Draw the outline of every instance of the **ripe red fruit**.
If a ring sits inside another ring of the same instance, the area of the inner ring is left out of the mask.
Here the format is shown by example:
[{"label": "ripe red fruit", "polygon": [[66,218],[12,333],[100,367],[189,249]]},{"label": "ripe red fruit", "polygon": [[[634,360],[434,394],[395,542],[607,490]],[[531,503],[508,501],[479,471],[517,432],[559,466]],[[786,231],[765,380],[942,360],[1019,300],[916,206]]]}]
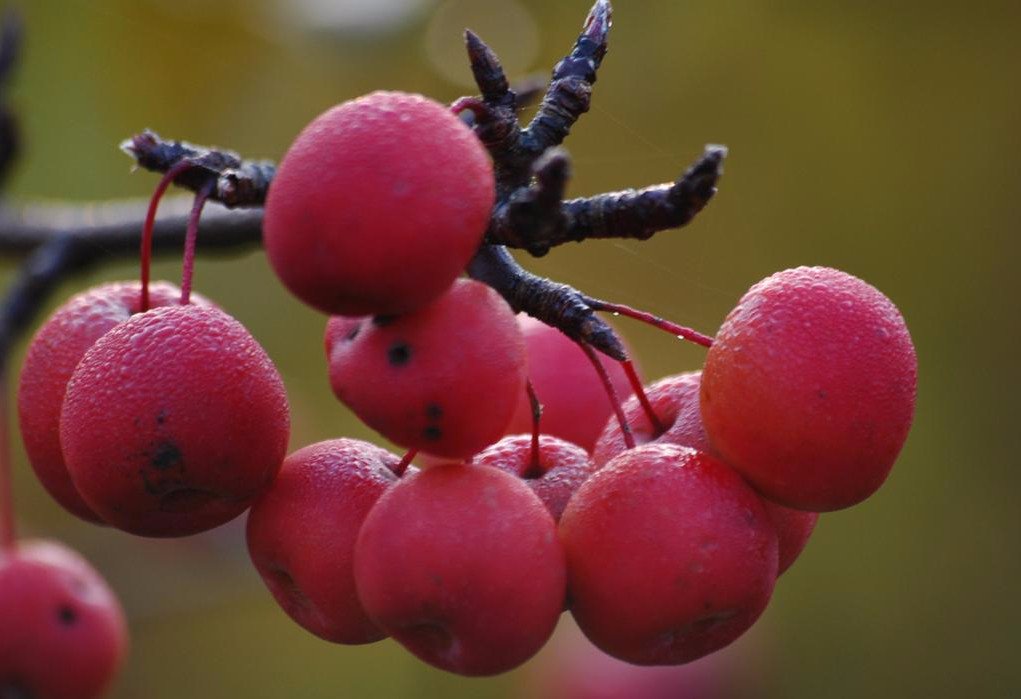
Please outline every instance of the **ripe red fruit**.
[{"label": "ripe red fruit", "polygon": [[[623,407],[626,419],[632,430],[637,444],[672,444],[689,447],[719,457],[711,447],[702,422],[699,403],[701,372],[688,372],[662,379],[645,390],[656,415],[666,429],[663,433],[657,435],[636,397],[631,398]],[[778,575],[786,571],[806,546],[819,517],[818,513],[790,509],[763,498],[763,504],[777,531],[779,542],[778,556],[779,562]],[[627,450],[619,424],[616,420],[610,420],[599,439],[592,458],[600,466]]]},{"label": "ripe red fruit", "polygon": [[565,587],[564,557],[551,516],[536,496],[520,479],[495,469],[452,463],[418,472],[401,480],[380,497],[364,522],[355,550],[355,571],[358,593],[370,618],[419,658],[442,669],[469,676],[498,674],[518,666],[539,650],[551,634],[564,605]]},{"label": "ripe red fruit", "polygon": [[349,644],[369,643],[384,638],[385,634],[368,619],[356,594],[353,565],[355,540],[366,515],[385,490],[398,480],[394,472],[401,459],[382,448],[353,439],[334,439],[302,448],[287,457],[272,485],[252,506],[247,523],[247,542],[251,559],[276,600],[292,619],[315,635],[330,641]]},{"label": "ripe red fruit", "polygon": [[60,425],[61,445],[71,478],[86,503],[109,524],[143,536],[180,536],[196,533],[226,522],[243,512],[274,478],[285,455],[289,431],[288,407],[282,381],[268,356],[240,323],[216,308],[189,305],[158,308],[131,317],[98,340],[80,362],[68,384]]},{"label": "ripe red fruit", "polygon": [[478,454],[472,462],[477,465],[494,467],[523,479],[549,510],[555,521],[559,520],[568,501],[580,485],[595,471],[596,467],[587,451],[576,445],[548,435],[541,435],[539,439],[538,459],[533,459],[532,435],[512,435],[504,438]]},{"label": "ripe red fruit", "polygon": [[300,133],[280,163],[265,205],[264,242],[270,262],[285,286],[305,302],[327,313],[347,315],[405,313],[436,299],[462,271],[482,241],[494,201],[494,181],[490,156],[475,135],[446,106],[420,95],[395,92],[376,92],[339,105],[318,116]]},{"label": "ripe red fruit", "polygon": [[560,535],[567,555],[571,612],[588,638],[605,652],[628,662],[645,665],[686,663],[728,645],[752,625],[769,602],[777,574],[777,535],[758,497],[733,470],[707,454],[676,445],[650,444],[623,453],[589,478],[571,498],[560,522]]},{"label": "ripe red fruit", "polygon": [[399,445],[450,458],[466,458],[497,440],[503,434],[520,394],[525,393],[525,363],[523,341],[509,306],[492,288],[474,280],[460,279],[439,300],[411,314],[358,319],[332,318],[327,325],[325,340],[331,384],[337,397],[371,427]]},{"label": "ripe red fruit", "polygon": [[[520,313],[517,317],[525,343],[528,366],[528,376],[543,407],[541,428],[543,433],[561,438],[591,451],[600,433],[613,411],[603,384],[582,349],[559,330],[526,315]],[[532,428],[532,410],[527,394],[521,393],[516,410],[506,431],[507,434],[528,433]],[[621,401],[632,395],[632,389],[624,369],[617,361],[604,364]]]},{"label": "ripe red fruit", "polygon": [[[140,287],[139,282],[117,282],[105,284],[75,295],[57,310],[37,332],[29,346],[20,376],[18,395],[19,423],[28,458],[40,481],[53,498],[70,512],[86,520],[101,523],[101,518],[82,500],[67,471],[59,441],[59,420],[67,383],[85,352],[104,334],[139,311]],[[179,302],[180,290],[172,284],[160,282],[150,287],[150,304],[154,307],[172,305]],[[207,300],[196,296],[192,300],[201,305],[209,305]]]},{"label": "ripe red fruit", "polygon": [[126,654],[128,642],[123,613],[116,598],[100,575],[77,553],[54,541],[19,542],[13,550],[0,552],[0,697],[43,699],[93,699],[101,696],[114,678]]},{"label": "ripe red fruit", "polygon": [[851,506],[867,498],[884,482],[908,434],[914,412],[918,362],[904,319],[891,301],[872,286],[844,272],[824,267],[800,267],[775,274],[752,287],[728,316],[705,360],[701,391],[701,408],[705,427],[714,448],[768,498],[796,509],[828,511]]}]

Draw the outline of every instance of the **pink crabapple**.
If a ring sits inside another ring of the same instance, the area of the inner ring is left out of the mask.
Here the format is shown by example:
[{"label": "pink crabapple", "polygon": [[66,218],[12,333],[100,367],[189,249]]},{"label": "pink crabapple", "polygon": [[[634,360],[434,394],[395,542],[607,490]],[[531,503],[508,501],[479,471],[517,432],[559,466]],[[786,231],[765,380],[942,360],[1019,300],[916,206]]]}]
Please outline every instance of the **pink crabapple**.
[{"label": "pink crabapple", "polygon": [[437,299],[459,275],[482,241],[494,202],[495,190],[491,158],[477,137],[446,106],[420,95],[381,91],[339,104],[314,119],[296,138],[279,165],[265,204],[264,243],[268,259],[285,286],[306,303],[326,313],[347,315],[407,313]]},{"label": "pink crabapple", "polygon": [[109,331],[88,350],[69,381],[61,416],[61,445],[72,480],[88,505],[111,525],[142,536],[180,536],[197,533],[224,523],[242,513],[273,480],[284,457],[289,434],[289,410],[283,384],[269,357],[241,324],[217,308],[188,305],[158,308],[134,316]]},{"label": "pink crabapple", "polygon": [[846,273],[826,267],[800,267],[779,272],[752,286],[726,318],[706,358],[701,387],[701,413],[712,447],[769,499],[792,508],[822,512],[845,508],[864,500],[883,484],[907,436],[913,417],[917,386],[917,358],[903,316],[887,297],[865,282]]}]

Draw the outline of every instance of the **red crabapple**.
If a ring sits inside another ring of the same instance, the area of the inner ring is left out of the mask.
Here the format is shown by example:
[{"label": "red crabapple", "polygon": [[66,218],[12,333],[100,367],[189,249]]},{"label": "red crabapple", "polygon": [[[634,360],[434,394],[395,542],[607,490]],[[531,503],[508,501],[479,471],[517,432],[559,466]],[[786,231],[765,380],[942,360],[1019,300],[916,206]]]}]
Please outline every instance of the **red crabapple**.
[{"label": "red crabapple", "polygon": [[124,615],[116,598],[100,575],[78,554],[62,545],[47,541],[22,541],[10,550],[0,552],[0,697],[40,699],[92,699],[100,697],[113,680],[127,652],[128,641]]},{"label": "red crabapple", "polygon": [[552,633],[565,601],[564,557],[553,520],[544,505],[520,479],[497,469],[459,463],[430,468],[402,479],[382,495],[365,520],[355,547],[355,575],[358,592],[366,611],[376,623],[419,658],[442,669],[470,676],[499,674],[518,666],[539,650]]},{"label": "red crabapple", "polygon": [[329,641],[350,644],[368,643],[384,638],[385,634],[368,619],[357,596],[354,578],[353,561],[355,541],[364,519],[381,494],[398,479],[394,472],[401,459],[380,447],[352,439],[334,439],[304,447],[288,456],[272,486],[252,505],[247,522],[247,542],[251,559],[276,600],[292,619],[314,634]]},{"label": "red crabapple", "polygon": [[570,498],[580,485],[595,471],[596,467],[588,452],[581,447],[558,438],[543,434],[539,438],[538,460],[533,458],[531,435],[516,435],[505,437],[478,454],[472,462],[477,465],[494,467],[523,479],[549,510],[555,521],[559,520]]},{"label": "red crabapple", "polygon": [[[625,417],[638,444],[655,443],[672,444],[689,447],[719,457],[711,447],[701,420],[699,401],[701,372],[687,372],[678,375],[664,378],[647,388],[647,395],[656,415],[666,429],[662,434],[656,434],[637,398],[633,397],[624,404]],[[763,504],[777,531],[779,543],[778,554],[779,562],[778,575],[786,571],[806,546],[819,517],[818,513],[790,509],[763,498]],[[619,422],[610,419],[598,441],[592,457],[597,465],[603,465],[626,450]]]},{"label": "red crabapple", "polygon": [[365,423],[398,445],[449,458],[467,458],[500,438],[524,389],[525,361],[523,343],[512,310],[495,290],[475,280],[459,279],[435,302],[411,314],[355,319],[334,316],[327,325],[325,339],[331,385],[337,397]]},{"label": "red crabapple", "polygon": [[829,511],[851,506],[867,498],[884,482],[907,436],[914,413],[918,362],[904,319],[891,301],[872,286],[844,272],[824,267],[802,267],[777,273],[753,286],[728,315],[705,361],[701,391],[701,412],[712,446],[768,498],[790,507],[814,511]]},{"label": "red crabapple", "polygon": [[[20,376],[18,392],[18,404],[20,428],[28,458],[40,481],[53,498],[70,512],[89,521],[100,523],[101,519],[82,499],[69,476],[60,447],[59,434],[59,420],[67,383],[85,352],[104,334],[140,310],[140,286],[138,282],[116,282],[102,285],[75,295],[59,308],[36,333],[29,346]],[[181,292],[175,285],[160,281],[150,287],[150,306],[155,307],[178,304]],[[201,305],[209,305],[208,300],[195,296],[194,301]]]},{"label": "red crabapple", "polygon": [[264,241],[268,258],[284,285],[305,302],[326,313],[348,315],[405,313],[419,308],[440,296],[461,272],[478,247],[487,227],[495,195],[492,165],[488,153],[476,136],[446,106],[420,95],[395,92],[376,92],[338,105],[317,117],[300,133],[283,158],[273,180],[265,206]]},{"label": "red crabapple", "polygon": [[288,405],[282,382],[269,357],[239,322],[216,308],[190,305],[158,308],[132,317],[103,335],[83,357],[69,383],[61,416],[60,435],[63,452],[72,480],[86,503],[111,525],[142,536],[180,536],[196,533],[229,521],[245,510],[275,477],[285,454],[289,431]]},{"label": "red crabapple", "polygon": [[[542,433],[561,438],[591,451],[612,410],[604,386],[581,348],[559,330],[524,314],[518,314],[517,318],[525,343],[528,366],[528,376],[543,407],[542,420]],[[532,427],[532,413],[530,401],[525,393],[520,393],[516,410],[505,433],[514,434],[530,432]],[[631,395],[632,389],[626,374],[618,362],[609,362],[606,369],[621,400]]]},{"label": "red crabapple", "polygon": [[731,468],[707,454],[676,445],[652,444],[624,452],[588,479],[569,502],[560,523],[560,536],[566,551],[572,614],[588,638],[603,651],[628,662],[645,665],[686,663],[730,644],[754,623],[770,600],[777,573],[777,535],[758,497]]}]

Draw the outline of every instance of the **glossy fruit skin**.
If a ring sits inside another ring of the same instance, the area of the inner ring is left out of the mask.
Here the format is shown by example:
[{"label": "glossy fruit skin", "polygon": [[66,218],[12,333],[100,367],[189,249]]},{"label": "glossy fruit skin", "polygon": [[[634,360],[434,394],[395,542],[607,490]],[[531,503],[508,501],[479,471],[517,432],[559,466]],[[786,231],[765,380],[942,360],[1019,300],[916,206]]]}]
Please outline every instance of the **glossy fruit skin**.
[{"label": "glossy fruit skin", "polygon": [[498,440],[504,431],[519,397],[525,390],[525,359],[522,339],[510,308],[494,289],[473,280],[459,279],[436,302],[404,316],[364,318],[356,322],[349,318],[332,318],[327,325],[325,340],[331,385],[337,397],[365,423],[396,444],[447,458],[466,458]]},{"label": "glossy fruit skin", "polygon": [[[626,420],[632,428],[637,445],[653,443],[672,444],[689,447],[720,458],[710,444],[702,422],[699,403],[701,372],[687,372],[659,380],[647,388],[646,392],[655,413],[667,429],[663,434],[656,435],[637,399],[633,397],[623,405]],[[779,563],[778,575],[786,571],[805,548],[819,517],[818,513],[791,509],[763,498],[762,503],[777,531],[779,543],[778,554]],[[627,449],[617,420],[609,420],[596,446],[592,459],[599,465],[604,465]]]},{"label": "glossy fruit skin", "polygon": [[546,506],[555,521],[559,520],[568,501],[580,485],[596,470],[596,466],[586,450],[575,444],[547,435],[540,435],[538,461],[534,464],[532,456],[532,435],[509,435],[477,454],[473,460],[474,465],[493,467],[521,478],[533,491]]},{"label": "glossy fruit skin", "polygon": [[[59,420],[67,383],[85,352],[104,334],[139,311],[140,297],[140,283],[134,281],[109,283],[85,291],[70,298],[41,326],[30,343],[20,375],[18,393],[19,423],[28,458],[41,483],[54,499],[72,514],[91,522],[102,523],[101,518],[84,502],[71,481],[60,447]],[[150,306],[157,307],[172,305],[179,302],[181,292],[175,285],[159,282],[150,286]],[[206,299],[193,295],[193,301],[200,305],[210,305]]]},{"label": "glossy fruit skin", "polygon": [[[518,314],[517,318],[525,343],[528,365],[528,376],[543,407],[541,427],[542,433],[561,438],[591,451],[603,427],[612,414],[613,410],[605,389],[590,361],[579,346],[559,330],[524,314]],[[522,393],[506,434],[531,433],[532,425],[531,403],[526,393]],[[626,374],[618,361],[603,361],[604,365],[621,401],[626,400],[633,392]]]},{"label": "glossy fruit skin", "polygon": [[366,615],[356,593],[353,565],[355,541],[366,515],[384,491],[397,481],[395,470],[401,459],[378,446],[352,439],[334,439],[307,446],[288,455],[272,485],[252,506],[247,520],[247,544],[252,561],[276,600],[290,617],[305,629],[326,640],[347,644],[363,644],[382,639],[385,635]]},{"label": "glossy fruit skin", "polygon": [[518,666],[539,650],[550,637],[565,602],[564,554],[551,516],[536,495],[518,478],[497,469],[460,464],[433,467],[404,478],[382,496],[365,520],[355,548],[355,574],[359,595],[370,617],[394,638],[425,662],[449,671],[470,676],[499,674]]},{"label": "glossy fruit skin", "polygon": [[102,696],[114,678],[127,653],[128,641],[124,615],[116,598],[100,575],[78,554],[62,545],[47,541],[22,541],[11,551],[0,552],[0,696],[39,699],[92,699]]},{"label": "glossy fruit skin", "polygon": [[318,116],[300,133],[280,163],[267,198],[263,228],[265,248],[271,264],[285,286],[309,305],[331,314],[353,315],[406,313],[435,300],[463,270],[481,242],[495,198],[491,158],[477,137],[444,105],[417,94],[380,91],[341,104]]},{"label": "glossy fruit skin", "polygon": [[777,273],[753,286],[726,318],[705,361],[701,391],[702,418],[713,447],[768,498],[793,508],[821,512],[845,508],[864,500],[883,484],[907,436],[914,413],[917,379],[917,357],[902,315],[888,298],[864,281],[840,271],[823,267],[801,267]]},{"label": "glossy fruit skin", "polygon": [[758,497],[732,469],[707,454],[676,445],[650,444],[623,453],[587,480],[570,501],[560,523],[560,534],[567,555],[571,611],[583,631],[596,646],[617,658],[639,665],[681,664],[703,656],[729,644],[751,626],[765,608],[771,596],[777,573],[777,537]]},{"label": "glossy fruit skin", "polygon": [[186,536],[223,524],[244,511],[274,478],[284,457],[289,434],[289,412],[283,384],[268,355],[240,323],[218,309],[191,305],[159,308],[131,317],[98,340],[80,362],[69,382],[61,417],[61,445],[72,480],[85,501],[110,525],[141,536]]}]

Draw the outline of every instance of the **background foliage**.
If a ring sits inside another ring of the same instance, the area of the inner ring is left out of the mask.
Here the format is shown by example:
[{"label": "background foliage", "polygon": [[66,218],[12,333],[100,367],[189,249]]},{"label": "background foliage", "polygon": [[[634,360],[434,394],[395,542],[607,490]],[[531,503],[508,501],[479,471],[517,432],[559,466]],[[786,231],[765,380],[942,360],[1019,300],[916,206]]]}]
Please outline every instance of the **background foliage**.
[{"label": "background foliage", "polygon": [[[600,74],[593,108],[566,143],[576,164],[571,193],[584,194],[670,180],[711,141],[732,148],[719,196],[690,228],[661,234],[650,242],[572,244],[529,266],[600,296],[639,306],[712,333],[747,286],[774,271],[803,263],[841,267],[875,284],[899,304],[912,330],[921,363],[916,426],[886,487],[865,505],[824,517],[802,560],[783,579],[759,627],[735,651],[757,697],[1016,696],[1021,690],[1019,573],[1019,411],[1017,230],[1021,214],[1020,6],[1010,2],[743,0],[726,3],[617,0],[610,52]],[[26,153],[9,193],[22,198],[101,199],[148,194],[156,177],[130,172],[115,144],[147,125],[168,136],[233,147],[247,155],[279,158],[298,129],[330,104],[379,88],[419,91],[445,101],[470,91],[459,31],[470,24],[501,54],[511,75],[546,72],[575,39],[587,2],[388,0],[367,17],[358,1],[26,0],[27,51],[13,96],[25,130]],[[432,671],[389,642],[350,650],[318,641],[284,618],[247,562],[241,521],[192,540],[152,542],[78,523],[42,494],[19,451],[15,468],[22,529],[65,540],[91,557],[123,598],[131,621],[133,652],[114,697],[510,697],[528,670],[495,680],[468,681]],[[292,447],[338,435],[374,437],[331,397],[320,343],[324,320],[289,297],[271,276],[260,252],[229,260],[202,258],[195,284],[248,326],[277,362],[289,388],[295,425]],[[623,321],[649,378],[698,367],[703,352]],[[66,285],[66,295],[98,280],[134,276],[134,264],[117,264]],[[156,271],[171,279],[179,274],[177,262],[166,261]]]}]

